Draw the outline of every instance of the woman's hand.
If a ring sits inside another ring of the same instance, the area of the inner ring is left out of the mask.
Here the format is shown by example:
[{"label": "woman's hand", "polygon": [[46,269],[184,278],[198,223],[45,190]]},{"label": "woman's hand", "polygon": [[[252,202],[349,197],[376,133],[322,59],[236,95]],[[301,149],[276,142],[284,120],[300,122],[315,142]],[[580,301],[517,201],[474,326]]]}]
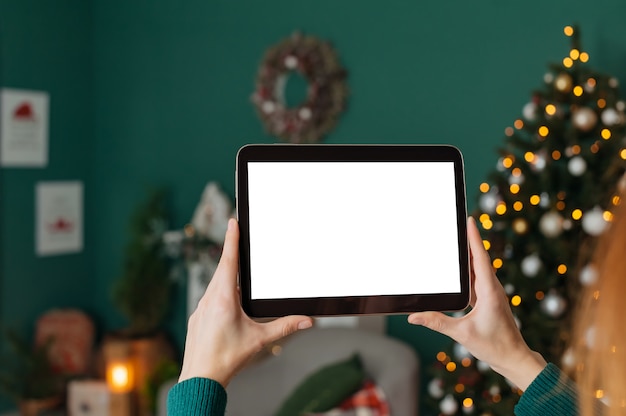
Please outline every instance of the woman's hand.
[{"label": "woman's hand", "polygon": [[519,388],[524,391],[546,365],[546,361],[537,353],[532,351],[525,342],[515,322],[504,290],[493,271],[489,256],[485,249],[474,219],[470,217],[468,221],[468,235],[472,264],[472,284],[471,311],[462,317],[456,318],[437,312],[424,312],[411,314],[408,318],[409,323],[421,325],[450,337],[462,345],[476,358],[486,362],[497,372],[507,378]]},{"label": "woman's hand", "polygon": [[239,231],[237,222],[232,218],[228,224],[222,255],[217,269],[196,309],[189,319],[182,370],[178,382],[194,377],[211,378],[226,387],[232,378],[250,359],[266,345],[298,330],[311,327],[313,322],[309,316],[292,316],[280,318],[268,323],[258,323],[249,318],[241,308],[239,291],[237,284],[239,253],[238,249]]}]

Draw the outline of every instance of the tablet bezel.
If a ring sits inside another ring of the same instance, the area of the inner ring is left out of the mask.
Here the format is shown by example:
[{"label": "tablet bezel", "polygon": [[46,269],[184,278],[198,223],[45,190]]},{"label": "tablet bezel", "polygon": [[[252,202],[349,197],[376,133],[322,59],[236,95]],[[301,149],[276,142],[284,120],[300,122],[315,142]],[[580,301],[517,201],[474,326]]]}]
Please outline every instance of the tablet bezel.
[{"label": "tablet bezel", "polygon": [[[236,209],[240,232],[240,275],[241,301],[244,311],[252,318],[266,318],[297,314],[313,316],[361,315],[378,314],[397,314],[421,311],[453,311],[465,309],[468,305],[470,297],[470,282],[469,251],[467,239],[467,213],[463,161],[461,153],[456,147],[448,145],[334,145],[258,144],[242,146],[237,155],[236,166]],[[461,289],[460,293],[419,294],[341,297],[270,299],[251,299],[251,292],[248,181],[247,163],[252,162],[295,162],[313,162],[453,162],[454,166],[460,282]]]}]

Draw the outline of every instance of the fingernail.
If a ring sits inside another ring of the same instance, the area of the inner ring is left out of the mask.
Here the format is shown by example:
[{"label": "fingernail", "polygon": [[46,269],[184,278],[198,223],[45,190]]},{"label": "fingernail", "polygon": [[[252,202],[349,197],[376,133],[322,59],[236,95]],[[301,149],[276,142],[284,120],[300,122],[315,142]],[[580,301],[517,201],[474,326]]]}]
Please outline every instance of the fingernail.
[{"label": "fingernail", "polygon": [[312,322],[308,320],[306,320],[298,323],[298,329],[301,330],[310,328],[312,326]]},{"label": "fingernail", "polygon": [[420,317],[409,317],[409,323],[410,323],[414,325],[422,325],[424,324],[424,320]]}]

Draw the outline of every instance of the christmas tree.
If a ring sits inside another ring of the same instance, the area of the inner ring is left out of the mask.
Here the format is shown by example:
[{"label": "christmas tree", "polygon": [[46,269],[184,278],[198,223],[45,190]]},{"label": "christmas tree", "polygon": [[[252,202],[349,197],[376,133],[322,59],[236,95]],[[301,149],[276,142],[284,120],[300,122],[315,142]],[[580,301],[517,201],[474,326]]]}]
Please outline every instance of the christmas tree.
[{"label": "christmas tree", "polygon": [[[507,294],[517,323],[530,347],[565,369],[573,364],[573,358],[567,350],[571,313],[581,286],[594,282],[595,272],[589,261],[595,240],[611,222],[611,208],[620,202],[615,186],[624,186],[623,173],[626,165],[624,101],[619,98],[617,79],[594,71],[587,66],[589,55],[580,48],[578,29],[567,25],[564,32],[571,40],[571,49],[561,63],[552,65],[544,77],[543,87],[532,93],[532,99],[523,107],[522,116],[505,129],[504,145],[498,150],[500,157],[488,180],[479,186],[477,219],[494,268]],[[489,368],[485,363],[475,360],[461,345],[454,343],[447,350],[439,352],[428,389],[428,400],[440,415],[511,415],[521,392]]]}]

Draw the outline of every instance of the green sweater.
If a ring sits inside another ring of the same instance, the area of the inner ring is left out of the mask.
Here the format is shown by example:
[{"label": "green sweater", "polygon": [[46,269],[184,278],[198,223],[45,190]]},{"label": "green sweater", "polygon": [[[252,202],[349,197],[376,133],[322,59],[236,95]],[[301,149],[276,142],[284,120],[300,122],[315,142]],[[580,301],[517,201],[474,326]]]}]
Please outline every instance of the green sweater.
[{"label": "green sweater", "polygon": [[213,380],[205,378],[193,378],[178,383],[172,387],[168,394],[167,409],[168,416],[221,416],[225,414],[225,410],[227,398],[226,392],[221,384]]},{"label": "green sweater", "polygon": [[[520,416],[552,415],[565,416],[574,416],[578,414],[577,407],[577,394],[575,384],[568,378],[553,364],[548,364],[527,389],[521,397],[515,408],[515,415]],[[168,416],[224,416],[227,398],[225,389],[217,382],[209,379],[201,378],[193,378],[177,384],[169,391],[167,404]]]},{"label": "green sweater", "polygon": [[515,415],[519,416],[542,415],[556,415],[571,416],[578,415],[578,407],[577,390],[573,381],[560,371],[558,367],[550,363],[544,369],[535,379],[524,392],[515,408]]}]

